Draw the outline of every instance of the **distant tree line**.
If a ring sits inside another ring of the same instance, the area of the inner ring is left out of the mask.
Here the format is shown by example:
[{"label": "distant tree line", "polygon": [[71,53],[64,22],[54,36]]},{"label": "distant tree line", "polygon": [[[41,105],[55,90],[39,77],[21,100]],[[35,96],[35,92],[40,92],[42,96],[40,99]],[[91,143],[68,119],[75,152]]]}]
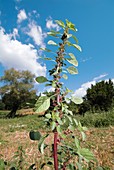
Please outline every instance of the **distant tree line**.
[{"label": "distant tree line", "polygon": [[[36,100],[39,96],[36,95],[36,91],[34,88],[34,79],[35,77],[31,72],[27,71],[18,71],[12,68],[10,69],[5,71],[3,76],[0,78],[0,82],[3,82],[3,84],[0,88],[0,110],[4,109],[8,110],[12,110],[11,111],[7,116],[8,117],[15,117],[16,113],[17,110],[22,108],[33,107],[36,101]],[[87,89],[87,93],[83,98],[83,103],[80,105],[75,105],[72,101],[69,106],[71,110],[72,110],[74,114],[79,114],[83,115],[88,111],[94,112],[99,111],[107,111],[113,107],[114,103],[114,85],[111,79],[105,81],[104,80],[96,83],[95,85],[91,85],[91,86],[92,87]]]},{"label": "distant tree line", "polygon": [[104,80],[96,83],[95,85],[91,85],[91,86],[92,87],[87,89],[87,93],[83,98],[84,101],[83,102],[81,105],[77,106],[72,103],[71,102],[70,106],[73,110],[74,114],[80,114],[84,115],[85,112],[90,111],[94,113],[94,112],[99,111],[107,111],[111,109],[113,107],[114,103],[114,85],[110,78],[109,80],[105,81]]}]

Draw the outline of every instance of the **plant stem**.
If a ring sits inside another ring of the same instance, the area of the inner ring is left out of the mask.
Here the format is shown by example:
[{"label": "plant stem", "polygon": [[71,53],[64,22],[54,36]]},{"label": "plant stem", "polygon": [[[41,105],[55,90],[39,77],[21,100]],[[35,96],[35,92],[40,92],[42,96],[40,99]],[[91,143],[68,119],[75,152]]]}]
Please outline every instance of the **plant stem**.
[{"label": "plant stem", "polygon": [[58,170],[58,163],[57,150],[57,142],[58,132],[55,131],[54,134],[54,154],[53,152],[54,156],[54,169],[57,170]]}]

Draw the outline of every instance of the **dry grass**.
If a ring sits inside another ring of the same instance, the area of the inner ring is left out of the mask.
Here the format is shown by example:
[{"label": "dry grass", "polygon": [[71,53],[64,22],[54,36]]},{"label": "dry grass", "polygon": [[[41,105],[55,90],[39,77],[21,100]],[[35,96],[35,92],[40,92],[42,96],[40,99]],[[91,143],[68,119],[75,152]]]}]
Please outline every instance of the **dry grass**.
[{"label": "dry grass", "polygon": [[[37,148],[38,148],[38,144],[37,141],[31,141],[29,137],[29,133],[27,127],[28,126],[24,126],[24,130],[21,126],[14,130],[15,131],[8,130],[8,129],[11,125],[14,129],[16,125],[19,124],[19,120],[23,124],[21,125],[25,124],[25,123],[24,119],[23,122],[22,121],[22,117],[14,121],[15,124],[13,126],[12,122],[9,121],[9,125],[6,121],[1,124],[0,129],[0,154],[1,158],[2,158],[7,161],[12,162],[14,161],[14,157],[13,159],[14,154],[18,149],[19,146],[22,146],[25,151],[25,155],[27,155],[27,157],[25,157],[25,162],[27,162],[29,164],[24,167],[27,167],[33,163],[37,163],[37,166],[39,166],[40,162],[41,162],[45,159],[44,156],[41,156]],[[87,137],[87,139],[85,143],[82,144],[85,146],[86,146],[92,150],[96,157],[100,165],[104,167],[108,167],[111,169],[109,170],[114,170],[114,127],[110,127],[112,126],[105,128],[89,128],[87,132],[86,131]],[[51,132],[49,136],[46,140],[47,143],[50,144],[53,142],[53,135]],[[23,110],[22,113],[26,115],[27,114],[34,114],[32,110],[30,110],[26,109],[28,110]],[[31,122],[30,117],[25,117],[27,122],[26,123],[30,124],[32,123],[32,120]],[[50,155],[50,152],[48,151],[46,152],[47,156]],[[50,168],[45,166],[44,169],[46,170],[50,170],[48,169]],[[35,123],[34,119],[36,119],[36,117],[34,117],[33,122],[34,125]],[[41,128],[40,129],[41,133],[44,133]]]},{"label": "dry grass", "polygon": [[[100,165],[104,167],[110,167],[111,169],[112,170],[114,169],[114,127],[109,127],[111,128],[101,129],[96,129],[94,128],[87,131],[87,140],[86,145],[93,150],[94,153],[99,162]],[[26,162],[30,162],[28,163],[31,164],[35,162],[39,162],[41,160],[39,159],[44,159],[40,154],[37,149],[37,142],[29,140],[29,133],[26,131],[21,132],[17,131],[14,132],[4,133],[2,133],[2,140],[5,142],[1,142],[0,145],[0,154],[2,154],[4,159],[4,160],[13,161],[13,157],[18,148],[18,146],[22,145],[24,150],[25,150],[26,156],[27,154]],[[49,137],[48,137],[46,142],[49,144],[49,143],[53,143],[52,142],[53,137],[51,133]]]}]

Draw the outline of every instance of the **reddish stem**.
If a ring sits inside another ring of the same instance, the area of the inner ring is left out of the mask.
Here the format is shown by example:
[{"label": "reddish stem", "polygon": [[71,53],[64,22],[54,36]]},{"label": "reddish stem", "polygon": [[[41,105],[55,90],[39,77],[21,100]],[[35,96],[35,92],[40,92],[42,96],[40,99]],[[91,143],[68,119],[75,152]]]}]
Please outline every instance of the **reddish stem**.
[{"label": "reddish stem", "polygon": [[53,152],[54,156],[54,166],[55,170],[58,170],[58,163],[57,150],[57,142],[58,132],[54,132],[54,154]]}]

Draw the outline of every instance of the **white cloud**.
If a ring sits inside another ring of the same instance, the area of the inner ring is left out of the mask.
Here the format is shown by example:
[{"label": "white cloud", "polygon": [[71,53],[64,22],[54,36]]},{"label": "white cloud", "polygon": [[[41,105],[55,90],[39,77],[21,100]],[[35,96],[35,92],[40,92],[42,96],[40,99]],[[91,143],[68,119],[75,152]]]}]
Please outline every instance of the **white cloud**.
[{"label": "white cloud", "polygon": [[27,19],[27,17],[26,13],[24,9],[20,10],[17,16],[18,19],[17,20],[18,23],[21,23],[22,21]]},{"label": "white cloud", "polygon": [[17,39],[15,38],[18,37],[19,37],[18,30],[19,29],[15,28],[14,27],[13,32],[14,33],[10,34],[11,38]]},{"label": "white cloud", "polygon": [[53,29],[57,29],[55,30],[58,31],[60,30],[60,26],[59,28],[58,24],[54,23],[51,17],[48,17],[50,18],[46,20],[46,26],[49,30]]},{"label": "white cloud", "polygon": [[29,26],[29,31],[25,33],[27,34],[31,37],[36,45],[43,47],[45,47],[44,40],[45,36],[46,38],[46,33],[43,33],[42,30],[41,26],[37,25],[36,23],[32,21],[28,26]]},{"label": "white cloud", "polygon": [[0,62],[6,69],[10,68],[14,67],[13,68],[21,70],[28,70],[37,75],[44,75],[45,77],[46,71],[46,67],[45,65],[43,66],[37,62],[38,58],[37,51],[34,47],[33,45],[29,44],[23,44],[17,40],[12,38],[10,34],[6,34],[4,29],[1,26],[0,31]]},{"label": "white cloud", "polygon": [[[95,85],[97,81],[102,81],[100,80],[108,75],[109,74],[103,74],[97,77],[93,78],[93,80],[85,83],[81,85],[81,87],[75,91],[74,95],[78,97],[82,97],[86,95],[86,92],[88,88],[91,88],[91,85]],[[114,81],[114,79],[111,80]]]},{"label": "white cloud", "polygon": [[114,84],[114,78],[112,79],[111,79]]},{"label": "white cloud", "polygon": [[86,95],[86,90],[91,87],[92,83],[94,86],[96,83],[96,81],[94,79],[93,81],[87,82],[81,85],[81,87],[75,91],[74,95],[78,97],[82,97]]},{"label": "white cloud", "polygon": [[32,10],[34,11],[28,13],[28,16],[31,17],[39,18],[40,16],[39,12],[38,14],[36,10]]},{"label": "white cloud", "polygon": [[97,81],[98,80],[107,76],[109,74],[106,73],[104,74],[103,74],[99,76],[94,78],[93,80]]}]

